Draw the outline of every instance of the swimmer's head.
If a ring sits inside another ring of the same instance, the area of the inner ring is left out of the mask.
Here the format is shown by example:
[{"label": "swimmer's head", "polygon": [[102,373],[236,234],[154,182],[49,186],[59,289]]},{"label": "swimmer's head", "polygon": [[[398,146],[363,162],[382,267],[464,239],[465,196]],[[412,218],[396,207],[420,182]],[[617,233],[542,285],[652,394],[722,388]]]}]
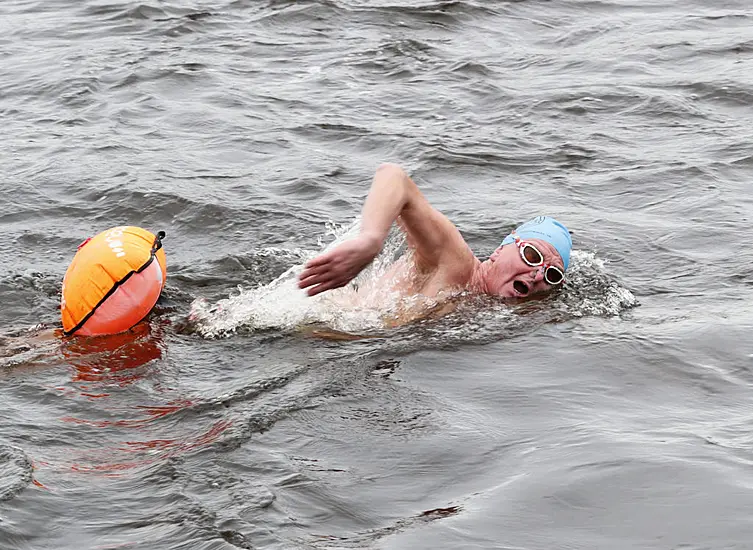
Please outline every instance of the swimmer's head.
[{"label": "swimmer's head", "polygon": [[487,261],[480,264],[477,287],[486,293],[504,298],[526,298],[545,293],[559,287],[564,281],[564,271],[568,267],[572,245],[570,234],[566,227],[552,218],[541,216],[524,223],[513,231],[491,255]]},{"label": "swimmer's head", "polygon": [[559,255],[565,270],[568,268],[572,245],[572,241],[570,233],[564,225],[551,217],[545,216],[538,216],[521,225],[503,240],[502,245],[511,244],[515,242],[515,237],[525,240],[540,239],[552,245]]}]

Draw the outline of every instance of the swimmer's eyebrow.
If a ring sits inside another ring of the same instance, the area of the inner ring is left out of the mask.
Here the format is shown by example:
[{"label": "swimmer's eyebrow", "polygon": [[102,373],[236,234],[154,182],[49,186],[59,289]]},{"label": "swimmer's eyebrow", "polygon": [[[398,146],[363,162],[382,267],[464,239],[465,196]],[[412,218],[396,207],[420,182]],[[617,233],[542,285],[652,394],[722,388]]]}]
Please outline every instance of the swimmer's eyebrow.
[{"label": "swimmer's eyebrow", "polygon": [[543,252],[544,254],[544,259],[545,263],[559,267],[561,269],[563,268],[563,264],[558,252],[556,252],[551,244],[547,243],[547,246]]}]

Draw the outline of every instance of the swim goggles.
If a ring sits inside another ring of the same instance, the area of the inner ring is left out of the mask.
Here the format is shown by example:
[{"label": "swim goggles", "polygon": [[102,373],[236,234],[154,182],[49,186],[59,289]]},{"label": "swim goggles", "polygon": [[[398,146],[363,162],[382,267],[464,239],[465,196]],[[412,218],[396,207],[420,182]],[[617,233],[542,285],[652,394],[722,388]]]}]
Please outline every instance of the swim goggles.
[{"label": "swim goggles", "polygon": [[544,281],[551,285],[558,285],[564,283],[564,272],[556,266],[544,263],[544,256],[532,243],[522,240],[518,236],[514,236],[514,241],[520,252],[521,257],[526,264],[532,267],[543,267],[544,271]]}]

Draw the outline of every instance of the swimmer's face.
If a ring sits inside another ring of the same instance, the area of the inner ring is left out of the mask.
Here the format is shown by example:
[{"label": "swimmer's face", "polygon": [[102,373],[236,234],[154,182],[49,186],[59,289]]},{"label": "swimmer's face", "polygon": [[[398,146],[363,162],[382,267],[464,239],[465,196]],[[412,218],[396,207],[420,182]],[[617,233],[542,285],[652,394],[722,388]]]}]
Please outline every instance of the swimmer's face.
[{"label": "swimmer's face", "polygon": [[[491,265],[486,278],[486,287],[489,294],[507,298],[523,298],[547,292],[561,285],[551,285],[544,280],[544,271],[543,266],[534,267],[527,264],[521,256],[519,249],[514,243],[499,247],[488,259]],[[563,262],[555,248],[547,242],[539,239],[529,239],[528,242],[535,246],[544,257],[544,263],[555,266],[564,272]]]}]

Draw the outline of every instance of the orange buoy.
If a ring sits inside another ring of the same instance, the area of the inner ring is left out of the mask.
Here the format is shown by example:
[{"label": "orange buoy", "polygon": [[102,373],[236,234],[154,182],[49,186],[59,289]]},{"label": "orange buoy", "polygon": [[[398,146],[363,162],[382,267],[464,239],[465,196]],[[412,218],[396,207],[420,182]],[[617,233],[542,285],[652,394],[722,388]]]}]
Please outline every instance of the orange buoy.
[{"label": "orange buoy", "polygon": [[61,301],[61,313],[64,333],[90,336],[114,334],[128,330],[144,318],[155,305],[164,286],[166,278],[166,260],[162,244],[165,233],[161,231],[155,235],[139,227],[122,226],[112,228],[84,241],[79,247],[64,277]]}]

